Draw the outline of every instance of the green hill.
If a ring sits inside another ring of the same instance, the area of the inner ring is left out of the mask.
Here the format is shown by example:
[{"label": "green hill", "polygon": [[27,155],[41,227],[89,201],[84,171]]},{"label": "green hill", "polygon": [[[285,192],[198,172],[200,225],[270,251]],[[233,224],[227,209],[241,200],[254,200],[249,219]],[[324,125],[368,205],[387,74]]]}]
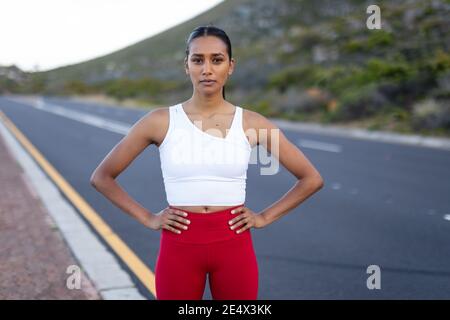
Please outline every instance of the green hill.
[{"label": "green hill", "polygon": [[169,104],[191,97],[192,86],[183,69],[185,42],[190,32],[197,26],[212,23],[224,29],[229,35],[233,45],[233,56],[237,61],[236,69],[227,86],[227,99],[270,116],[327,122],[371,121],[366,124],[375,129],[381,128],[447,135],[450,130],[450,0],[377,1],[381,11],[382,30],[370,30],[365,26],[368,15],[365,10],[373,1],[339,0],[227,0],[199,16],[157,35],[97,59],[44,72],[32,74],[32,82],[45,93],[85,93],[100,92],[119,98],[138,98],[157,103]]}]

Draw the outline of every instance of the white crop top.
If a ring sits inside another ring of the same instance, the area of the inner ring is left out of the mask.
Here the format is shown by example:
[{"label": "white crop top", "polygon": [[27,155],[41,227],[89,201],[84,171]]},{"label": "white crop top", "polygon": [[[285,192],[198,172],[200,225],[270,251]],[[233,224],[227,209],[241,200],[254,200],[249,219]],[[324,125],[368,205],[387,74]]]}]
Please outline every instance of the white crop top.
[{"label": "white crop top", "polygon": [[180,103],[169,107],[170,118],[168,131],[163,141],[159,147],[160,159],[168,205],[179,206],[199,206],[203,205],[218,206],[230,206],[239,205],[245,203],[247,170],[252,148],[244,132],[242,118],[242,107],[236,106],[231,128],[226,130],[227,134],[223,139],[210,133],[214,130],[221,133],[218,129],[209,129],[205,132],[194,124],[188,117]]}]

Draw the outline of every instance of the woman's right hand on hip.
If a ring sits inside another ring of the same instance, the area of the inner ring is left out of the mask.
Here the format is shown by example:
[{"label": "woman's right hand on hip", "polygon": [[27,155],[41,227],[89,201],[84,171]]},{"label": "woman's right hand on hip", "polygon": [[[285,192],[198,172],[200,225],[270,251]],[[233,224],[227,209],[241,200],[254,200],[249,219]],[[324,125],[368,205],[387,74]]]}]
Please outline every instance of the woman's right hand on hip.
[{"label": "woman's right hand on hip", "polygon": [[187,215],[186,213],[180,210],[174,209],[167,207],[158,213],[153,215],[152,216],[149,223],[149,227],[155,230],[166,229],[180,235],[181,231],[179,230],[187,230],[190,222],[189,220],[185,218]]}]

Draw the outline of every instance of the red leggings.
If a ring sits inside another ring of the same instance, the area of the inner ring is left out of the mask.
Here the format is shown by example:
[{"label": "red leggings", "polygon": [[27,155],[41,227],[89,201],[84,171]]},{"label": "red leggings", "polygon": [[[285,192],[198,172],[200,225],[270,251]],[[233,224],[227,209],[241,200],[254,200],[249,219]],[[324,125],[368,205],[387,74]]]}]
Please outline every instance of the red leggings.
[{"label": "red leggings", "polygon": [[203,296],[207,273],[212,296],[214,300],[256,300],[258,289],[258,267],[250,229],[236,235],[237,229],[231,230],[228,223],[237,214],[231,214],[232,209],[243,206],[239,205],[228,209],[205,214],[182,210],[189,215],[185,218],[191,221],[187,230],[181,230],[181,234],[177,234],[163,228],[160,240],[160,246],[155,269],[155,281],[157,300],[201,300]]}]

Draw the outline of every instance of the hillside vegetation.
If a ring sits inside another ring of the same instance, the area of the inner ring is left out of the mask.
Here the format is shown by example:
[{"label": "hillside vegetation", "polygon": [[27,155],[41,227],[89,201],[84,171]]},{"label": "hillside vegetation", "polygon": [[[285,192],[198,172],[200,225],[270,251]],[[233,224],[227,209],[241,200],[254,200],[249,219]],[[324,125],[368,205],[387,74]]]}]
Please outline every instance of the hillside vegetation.
[{"label": "hillside vegetation", "polygon": [[339,0],[228,0],[193,19],[155,36],[100,58],[44,72],[27,74],[25,79],[14,81],[0,77],[0,90],[4,92],[27,92],[47,94],[103,94],[120,100],[132,98],[154,104],[173,104],[192,95],[192,85],[183,70],[183,63],[186,37],[196,26],[211,23],[224,29],[230,37],[233,45],[233,56],[237,61],[236,68],[226,87],[227,100],[266,115],[298,120],[361,125],[373,129],[382,129],[438,135],[450,135],[450,0],[376,1],[381,10],[381,30],[370,30],[365,26],[368,15],[365,10],[373,1]]}]

